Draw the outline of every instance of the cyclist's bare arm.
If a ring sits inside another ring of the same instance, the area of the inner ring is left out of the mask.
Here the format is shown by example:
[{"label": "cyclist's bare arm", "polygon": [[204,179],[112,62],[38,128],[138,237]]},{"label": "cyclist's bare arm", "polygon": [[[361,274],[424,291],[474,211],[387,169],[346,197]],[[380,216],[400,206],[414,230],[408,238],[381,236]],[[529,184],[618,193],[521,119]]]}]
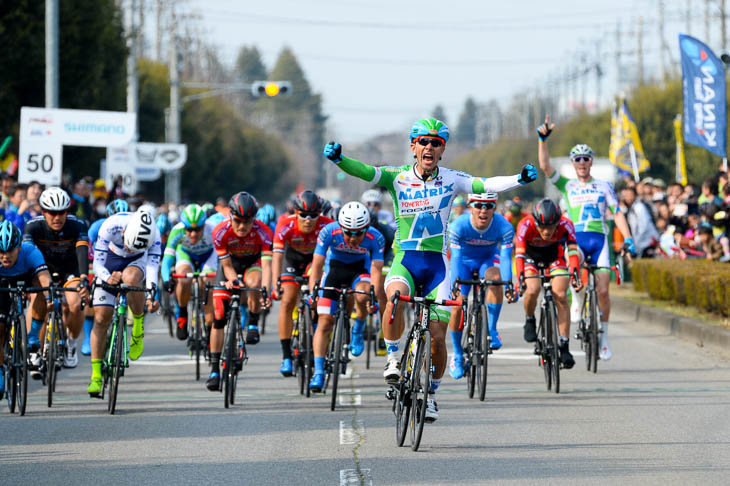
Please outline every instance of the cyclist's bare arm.
[{"label": "cyclist's bare arm", "polygon": [[[548,178],[554,174],[555,170],[550,163],[548,144],[547,140],[538,142],[538,160],[540,168]],[[550,115],[546,114],[544,123],[538,128],[538,132],[542,135],[544,135],[553,129],[555,125],[550,123]]]}]

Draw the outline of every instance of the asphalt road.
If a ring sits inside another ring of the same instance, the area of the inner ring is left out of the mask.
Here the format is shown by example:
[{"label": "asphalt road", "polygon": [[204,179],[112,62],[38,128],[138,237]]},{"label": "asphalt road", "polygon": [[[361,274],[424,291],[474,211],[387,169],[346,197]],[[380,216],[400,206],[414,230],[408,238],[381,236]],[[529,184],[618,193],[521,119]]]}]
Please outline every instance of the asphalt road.
[{"label": "asphalt road", "polygon": [[580,354],[575,369],[561,373],[561,394],[548,393],[532,350],[521,338],[521,306],[504,307],[500,326],[505,347],[491,356],[487,402],[467,399],[465,382],[446,377],[438,395],[441,419],[425,428],[420,452],[395,446],[394,419],[384,393],[381,361],[368,371],[362,358],[354,359],[351,375],[341,381],[343,405],[331,413],[328,395],[307,399],[297,394],[295,379],[279,376],[280,346],[272,324],[260,343],[251,348],[251,358],[239,383],[236,406],[226,411],[221,393],[210,393],[194,377],[194,369],[182,343],[170,338],[157,315],[148,323],[144,355],[123,377],[115,416],[106,413],[106,402],[88,398],[85,391],[90,373],[89,359],[83,356],[78,368],[61,372],[54,407],[47,409],[45,390],[35,381],[25,417],[11,416],[3,403],[0,415],[0,484],[202,484],[446,484],[518,483],[523,484],[639,484],[727,484],[730,467],[730,360],[639,324],[615,319],[610,330],[614,359],[599,363],[598,375],[586,372]]}]

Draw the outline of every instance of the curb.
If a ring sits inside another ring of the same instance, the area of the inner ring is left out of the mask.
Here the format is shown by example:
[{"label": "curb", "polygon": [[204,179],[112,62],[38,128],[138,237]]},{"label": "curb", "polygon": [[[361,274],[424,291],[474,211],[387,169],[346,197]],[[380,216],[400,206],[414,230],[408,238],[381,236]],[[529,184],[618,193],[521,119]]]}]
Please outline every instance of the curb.
[{"label": "curb", "polygon": [[659,328],[678,338],[695,344],[699,347],[706,347],[711,350],[730,355],[730,330],[724,329],[649,306],[639,304],[623,298],[612,296],[610,301],[617,306],[612,305],[618,312],[626,315],[639,323],[653,327]]}]

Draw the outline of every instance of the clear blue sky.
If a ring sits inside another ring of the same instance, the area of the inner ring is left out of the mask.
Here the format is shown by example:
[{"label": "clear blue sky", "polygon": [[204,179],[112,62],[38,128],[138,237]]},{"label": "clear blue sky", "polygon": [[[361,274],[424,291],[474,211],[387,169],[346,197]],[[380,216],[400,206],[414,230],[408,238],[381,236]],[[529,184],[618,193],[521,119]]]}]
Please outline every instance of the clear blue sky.
[{"label": "clear blue sky", "polygon": [[[643,15],[646,70],[656,70],[659,57],[659,36],[656,24],[658,0],[615,0],[611,3],[580,0],[502,2],[489,0],[436,1],[366,0],[277,0],[273,2],[246,2],[235,0],[192,0],[186,8],[200,13],[208,42],[220,47],[225,62],[232,64],[241,45],[257,45],[270,68],[282,47],[289,46],[295,52],[314,91],[323,94],[325,112],[330,116],[330,135],[348,143],[393,130],[407,131],[412,121],[442,103],[451,124],[455,124],[467,95],[481,103],[495,97],[504,107],[516,93],[540,85],[551,75],[564,72],[572,63],[578,64],[582,51],[591,62],[600,48],[603,72],[602,94],[604,101],[616,91],[615,32],[618,21],[623,24],[622,51],[636,50],[638,17]],[[676,65],[678,32],[686,32],[687,0],[665,0],[666,24],[664,37]],[[704,40],[704,1],[692,0],[691,33]],[[719,22],[715,20],[711,32],[710,45],[719,50]],[[589,99],[594,96],[595,81],[588,82]]]}]

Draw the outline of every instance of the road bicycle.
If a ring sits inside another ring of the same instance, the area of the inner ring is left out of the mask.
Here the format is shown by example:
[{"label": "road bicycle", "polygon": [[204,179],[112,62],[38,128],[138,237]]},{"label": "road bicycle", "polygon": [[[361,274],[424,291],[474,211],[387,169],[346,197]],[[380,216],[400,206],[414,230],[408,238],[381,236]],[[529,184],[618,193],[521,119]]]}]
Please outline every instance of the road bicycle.
[{"label": "road bicycle", "polygon": [[511,290],[512,282],[479,278],[478,273],[474,272],[472,280],[465,280],[457,279],[454,284],[453,295],[456,295],[459,285],[473,285],[475,290],[469,294],[468,305],[466,301],[463,306],[469,309],[464,311],[462,315],[463,323],[462,346],[464,353],[464,367],[467,384],[468,398],[473,398],[477,389],[480,401],[484,401],[486,392],[488,367],[488,356],[492,354],[491,341],[489,330],[486,298],[488,286],[506,286]]},{"label": "road bicycle", "polygon": [[108,411],[112,416],[115,412],[120,380],[124,373],[124,369],[129,367],[129,344],[127,334],[127,315],[128,311],[127,296],[128,292],[149,292],[150,290],[121,283],[113,285],[97,280],[92,285],[92,296],[94,287],[100,287],[116,295],[112,316],[112,321],[107,332],[107,339],[101,367],[103,383],[100,399],[104,399],[107,387],[109,387],[108,402]]},{"label": "road bicycle", "polygon": [[171,275],[174,278],[188,278],[192,279],[191,286],[192,313],[188,323],[189,329],[187,345],[189,349],[190,357],[195,360],[195,377],[196,381],[200,381],[200,369],[201,355],[204,360],[208,358],[208,353],[209,331],[204,319],[204,306],[206,305],[210,287],[209,283],[205,282],[201,289],[201,280],[205,278],[215,278],[216,273],[202,273],[197,271],[195,272],[180,274],[176,273]]},{"label": "road bicycle", "polygon": [[415,320],[408,334],[400,364],[400,375],[398,383],[390,385],[385,397],[393,401],[392,407],[396,421],[396,442],[399,447],[404,444],[407,432],[410,428],[411,449],[417,452],[421,441],[427,406],[427,394],[431,388],[432,375],[433,371],[431,351],[431,335],[429,327],[432,306],[461,306],[460,302],[453,300],[436,300],[419,296],[422,289],[418,289],[415,296],[403,296],[397,290],[391,299],[393,305],[388,325],[393,323],[398,302],[415,303]]},{"label": "road bicycle", "polygon": [[160,293],[160,307],[158,314],[162,316],[164,322],[167,324],[169,335],[174,338],[174,330],[176,325],[175,298],[173,294],[166,291],[162,285],[161,280],[158,284],[158,288]]},{"label": "road bicycle", "polygon": [[243,365],[247,363],[248,357],[243,330],[247,321],[248,311],[247,305],[241,302],[241,294],[248,291],[257,292],[261,295],[266,296],[266,288],[250,288],[234,284],[231,288],[231,300],[227,325],[225,330],[223,351],[221,357],[221,378],[219,390],[223,392],[224,398],[224,407],[228,408],[235,403],[235,394],[237,386],[239,372],[243,370]]},{"label": "road bicycle", "polygon": [[334,317],[334,324],[324,365],[325,374],[324,385],[321,392],[325,394],[331,379],[332,385],[330,410],[334,411],[336,407],[338,384],[340,375],[346,374],[346,369],[349,362],[350,340],[350,321],[347,309],[347,296],[357,294],[362,294],[370,296],[370,307],[374,308],[375,297],[374,288],[371,284],[369,291],[352,289],[348,286],[339,287],[315,287],[313,295],[317,296],[319,290],[334,292],[338,294],[338,308]]},{"label": "road bicycle", "polygon": [[27,403],[28,372],[29,366],[28,362],[29,356],[24,310],[26,295],[32,288],[26,288],[23,282],[17,282],[17,287],[7,288],[0,288],[0,292],[10,292],[11,304],[6,326],[6,337],[4,347],[5,368],[4,368],[7,400],[10,413],[15,413],[16,409],[21,416],[25,415]]}]

